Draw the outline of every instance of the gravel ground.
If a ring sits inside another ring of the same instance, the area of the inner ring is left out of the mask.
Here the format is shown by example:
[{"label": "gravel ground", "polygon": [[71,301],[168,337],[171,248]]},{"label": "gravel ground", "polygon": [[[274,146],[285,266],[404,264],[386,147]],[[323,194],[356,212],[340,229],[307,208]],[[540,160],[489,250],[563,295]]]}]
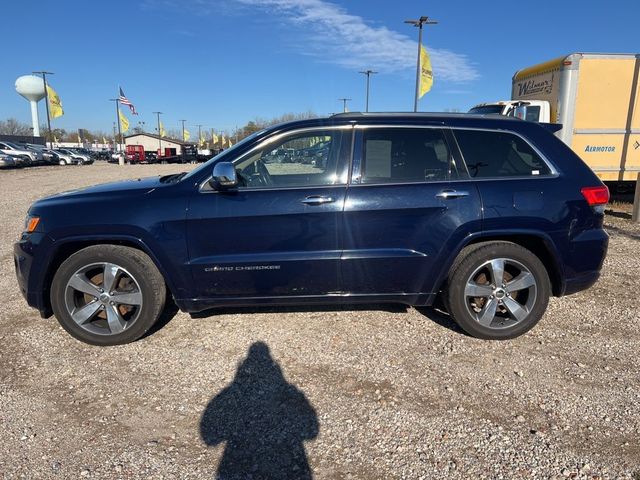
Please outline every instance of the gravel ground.
[{"label": "gravel ground", "polygon": [[165,325],[147,338],[124,347],[98,348],[79,343],[64,332],[53,319],[43,320],[22,299],[13,276],[12,242],[18,238],[28,205],[42,195],[109,180],[168,173],[185,169],[185,165],[121,166],[100,164],[83,167],[49,167],[1,172],[0,246],[0,472],[4,478],[244,478],[473,478],[640,478],[640,313],[635,295],[640,291],[640,225],[632,224],[623,212],[607,215],[611,244],[600,282],[587,292],[551,301],[548,313],[534,330],[521,338],[504,342],[479,341],[466,336],[446,317],[429,311],[381,306],[342,308],[225,310],[199,318],[168,311]]}]

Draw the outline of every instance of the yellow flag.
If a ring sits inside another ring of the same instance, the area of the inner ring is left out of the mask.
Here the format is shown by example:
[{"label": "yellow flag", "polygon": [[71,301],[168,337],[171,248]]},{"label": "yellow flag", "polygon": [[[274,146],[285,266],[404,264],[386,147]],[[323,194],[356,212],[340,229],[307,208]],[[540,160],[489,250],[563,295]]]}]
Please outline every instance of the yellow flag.
[{"label": "yellow flag", "polygon": [[214,132],[212,135],[212,142],[213,144],[217,144],[219,142],[219,138]]},{"label": "yellow flag", "polygon": [[56,118],[62,116],[64,113],[62,106],[61,101],[57,93],[51,86],[47,85],[47,94],[49,105],[49,112],[50,118]]},{"label": "yellow flag", "polygon": [[190,137],[190,132],[188,130],[184,129],[183,134],[183,141],[188,141]]},{"label": "yellow flag", "polygon": [[226,143],[226,139],[224,135],[222,135],[221,138],[221,146],[224,147]]},{"label": "yellow flag", "polygon": [[129,128],[129,122],[125,115],[119,110],[118,109],[119,120],[120,118],[121,130],[122,132],[126,132]]},{"label": "yellow flag", "polygon": [[102,143],[104,144],[107,144],[107,141],[105,137],[103,135],[102,139]]},{"label": "yellow flag", "polygon": [[430,57],[427,52],[425,48],[421,44],[420,57],[420,66],[421,64],[420,76],[419,97],[421,98],[425,93],[429,92],[433,84],[433,74]]},{"label": "yellow flag", "polygon": [[79,132],[77,135],[77,139],[79,144],[83,143],[81,139]]},{"label": "yellow flag", "polygon": [[229,147],[230,149],[233,145],[232,141],[229,139]]},{"label": "yellow flag", "polygon": [[160,132],[159,131],[160,137],[164,137],[166,136],[166,132],[162,123],[163,122],[159,122],[159,126]]},{"label": "yellow flag", "polygon": [[205,134],[201,134],[200,136],[199,143],[201,147],[204,146],[206,141]]},{"label": "yellow flag", "polygon": [[55,144],[59,143],[59,141],[57,137],[56,136],[52,137],[54,138],[54,143],[57,143]]}]

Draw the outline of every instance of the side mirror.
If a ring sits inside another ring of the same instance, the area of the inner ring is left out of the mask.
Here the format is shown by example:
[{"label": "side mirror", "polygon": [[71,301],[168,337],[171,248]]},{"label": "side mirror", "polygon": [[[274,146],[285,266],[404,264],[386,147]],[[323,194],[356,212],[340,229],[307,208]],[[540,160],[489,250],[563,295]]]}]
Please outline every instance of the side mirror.
[{"label": "side mirror", "polygon": [[218,190],[226,190],[236,188],[238,185],[238,179],[235,167],[231,162],[219,162],[214,165],[211,183],[214,188]]},{"label": "side mirror", "polygon": [[525,120],[527,117],[527,106],[525,105],[520,105],[515,108],[513,116],[522,120]]}]

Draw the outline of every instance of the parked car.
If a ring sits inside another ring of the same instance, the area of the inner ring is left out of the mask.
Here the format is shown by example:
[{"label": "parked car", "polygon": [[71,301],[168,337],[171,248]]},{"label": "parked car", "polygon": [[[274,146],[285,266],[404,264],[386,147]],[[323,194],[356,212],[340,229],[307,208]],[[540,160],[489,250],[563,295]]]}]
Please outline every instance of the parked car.
[{"label": "parked car", "polygon": [[97,151],[96,155],[96,159],[99,160],[108,160],[110,159],[113,152],[112,150],[106,149],[102,149]]},{"label": "parked car", "polygon": [[63,166],[70,165],[77,165],[81,163],[81,160],[77,157],[70,154],[64,151],[57,149],[55,150],[50,150],[46,151],[53,156],[53,161],[58,164]]},{"label": "parked car", "polygon": [[96,152],[93,150],[87,148],[81,147],[68,147],[67,149],[90,159],[95,159],[96,157]]},{"label": "parked car", "polygon": [[48,148],[44,145],[28,143],[25,143],[20,145],[23,146],[27,149],[39,153],[42,157],[42,161],[37,163],[50,165],[53,164],[58,164],[58,161]]},{"label": "parked car", "polygon": [[63,149],[57,149],[56,151],[61,153],[72,158],[77,159],[79,164],[86,165],[94,163],[94,160],[89,156],[82,154],[70,149],[66,149],[62,148]]},{"label": "parked car", "polygon": [[[289,122],[256,133],[191,172],[94,186],[39,200],[28,211],[25,230],[14,251],[18,282],[27,302],[47,318],[53,313],[68,333],[85,342],[100,345],[122,344],[140,338],[159,319],[168,291],[182,311],[197,312],[218,306],[338,303],[398,303],[443,308],[467,333],[483,339],[509,339],[527,332],[543,317],[550,295],[561,296],[584,290],[597,281],[609,240],[603,228],[604,207],[609,198],[608,190],[585,164],[545,126],[512,118],[446,114],[341,114],[326,118]],[[318,143],[320,138],[329,143],[321,169],[298,162],[294,154],[288,164],[265,163],[273,151],[297,151]]]},{"label": "parked car", "polygon": [[145,151],[145,163],[157,163],[158,157],[157,152]]},{"label": "parked car", "polygon": [[116,151],[112,152],[109,159],[108,158],[108,163],[119,163],[120,159],[123,158],[126,162],[127,158],[127,157],[125,153],[121,151]]},{"label": "parked car", "polygon": [[51,150],[44,148],[41,152],[43,156],[43,162],[46,164],[54,164],[52,165],[58,164],[58,162],[55,155],[51,152]]},{"label": "parked car", "polygon": [[18,166],[15,161],[15,157],[12,156],[7,154],[1,153],[0,154],[0,168],[4,169],[7,168],[13,168]]},{"label": "parked car", "polygon": [[35,152],[26,148],[27,147],[20,146],[11,142],[2,141],[0,144],[0,152],[5,153],[11,155],[15,157],[22,157],[25,161],[25,166],[28,166],[42,160],[42,155]]}]

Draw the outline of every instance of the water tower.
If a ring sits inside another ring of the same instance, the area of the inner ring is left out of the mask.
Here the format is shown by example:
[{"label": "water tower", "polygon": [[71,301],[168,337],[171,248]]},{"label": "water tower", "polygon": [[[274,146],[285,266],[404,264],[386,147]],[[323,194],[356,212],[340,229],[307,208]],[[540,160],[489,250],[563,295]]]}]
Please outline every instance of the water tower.
[{"label": "water tower", "polygon": [[15,83],[15,87],[18,94],[22,96],[30,102],[33,130],[33,136],[40,136],[37,102],[45,97],[45,91],[43,79],[34,75],[26,75],[18,78]]}]

